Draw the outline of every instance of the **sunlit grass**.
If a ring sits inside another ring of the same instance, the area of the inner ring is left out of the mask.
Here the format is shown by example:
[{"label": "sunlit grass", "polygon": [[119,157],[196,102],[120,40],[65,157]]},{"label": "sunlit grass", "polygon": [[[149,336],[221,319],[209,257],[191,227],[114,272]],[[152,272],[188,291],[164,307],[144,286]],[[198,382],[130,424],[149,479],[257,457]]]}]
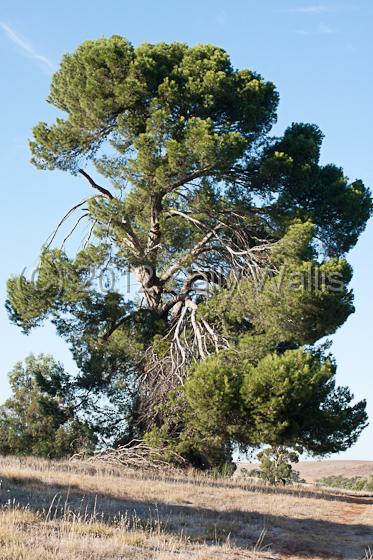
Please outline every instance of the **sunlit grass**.
[{"label": "sunlit grass", "polygon": [[372,500],[368,498],[352,498],[320,488],[297,486],[286,488],[266,487],[251,480],[213,479],[195,472],[183,473],[151,474],[65,461],[53,462],[30,458],[0,458],[0,560],[150,560],[282,559],[286,553],[286,559],[298,558],[296,547],[309,558],[338,558],[350,554],[349,558],[370,560],[372,556],[369,547],[373,548],[373,523]]}]

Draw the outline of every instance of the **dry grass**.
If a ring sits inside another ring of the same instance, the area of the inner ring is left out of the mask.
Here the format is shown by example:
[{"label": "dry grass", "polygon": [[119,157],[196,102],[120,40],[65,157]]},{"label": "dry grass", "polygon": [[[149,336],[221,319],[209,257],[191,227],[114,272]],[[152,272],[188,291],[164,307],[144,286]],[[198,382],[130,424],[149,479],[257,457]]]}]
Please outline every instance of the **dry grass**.
[{"label": "dry grass", "polygon": [[369,548],[373,550],[373,498],[350,496],[322,490],[297,487],[276,489],[228,479],[214,481],[205,477],[178,475],[151,475],[63,462],[50,462],[32,459],[0,458],[0,560],[7,560],[86,560],[158,560],[277,559],[299,560],[304,558],[357,560],[372,558]]}]

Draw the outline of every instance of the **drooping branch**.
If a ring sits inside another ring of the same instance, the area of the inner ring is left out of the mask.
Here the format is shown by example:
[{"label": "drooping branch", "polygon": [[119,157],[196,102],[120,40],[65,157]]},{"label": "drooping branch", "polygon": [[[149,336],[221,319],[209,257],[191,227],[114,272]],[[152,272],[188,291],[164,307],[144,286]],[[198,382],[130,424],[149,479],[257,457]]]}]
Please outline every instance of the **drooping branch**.
[{"label": "drooping branch", "polygon": [[85,249],[88,245],[90,241],[94,230],[99,220],[95,219],[92,224],[89,231],[83,244],[83,249]]},{"label": "drooping branch", "polygon": [[89,213],[86,213],[84,214],[78,218],[77,222],[75,223],[73,227],[63,240],[61,247],[62,250],[66,242],[71,236],[77,228],[82,220],[86,217],[89,216]]},{"label": "drooping branch", "polygon": [[70,217],[73,212],[82,206],[87,202],[101,195],[94,195],[92,196],[87,198],[77,204],[71,208],[69,210],[62,218],[55,229],[50,236],[49,236],[44,245],[44,247],[48,249],[50,247],[54,240],[59,230],[66,220]]},{"label": "drooping branch", "polygon": [[[141,254],[142,250],[141,246],[127,216],[121,219],[121,225],[126,234],[123,241],[128,248],[134,253],[138,256]],[[110,200],[115,200],[115,198],[110,191],[103,187],[97,184],[93,179],[87,172],[82,169],[79,169],[79,173],[86,178],[92,187],[98,190],[102,195],[106,197]]]}]

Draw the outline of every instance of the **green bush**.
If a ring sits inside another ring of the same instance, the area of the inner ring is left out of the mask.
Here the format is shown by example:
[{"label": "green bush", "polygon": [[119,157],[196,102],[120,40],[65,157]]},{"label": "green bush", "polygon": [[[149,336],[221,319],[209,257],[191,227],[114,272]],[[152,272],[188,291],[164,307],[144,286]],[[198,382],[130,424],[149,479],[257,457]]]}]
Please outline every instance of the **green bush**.
[{"label": "green bush", "polygon": [[366,478],[362,477],[355,477],[349,478],[341,476],[342,475],[325,477],[318,481],[320,484],[334,488],[348,489],[354,491],[366,491],[373,492],[373,474]]},{"label": "green bush", "polygon": [[95,437],[88,423],[77,417],[73,403],[69,399],[68,391],[66,387],[68,377],[62,366],[50,356],[42,354],[36,357],[31,354],[26,358],[24,363],[18,362],[8,376],[12,395],[0,407],[0,453],[4,455],[10,454],[19,455],[33,455],[51,458],[59,458],[69,456],[81,450],[92,450],[95,444]]},{"label": "green bush", "polygon": [[297,453],[283,446],[272,446],[262,451],[258,454],[258,458],[260,461],[260,466],[258,472],[258,477],[268,483],[276,485],[282,483],[283,485],[294,482],[299,482],[299,473],[293,470],[293,467],[291,463],[297,463],[299,459]]}]

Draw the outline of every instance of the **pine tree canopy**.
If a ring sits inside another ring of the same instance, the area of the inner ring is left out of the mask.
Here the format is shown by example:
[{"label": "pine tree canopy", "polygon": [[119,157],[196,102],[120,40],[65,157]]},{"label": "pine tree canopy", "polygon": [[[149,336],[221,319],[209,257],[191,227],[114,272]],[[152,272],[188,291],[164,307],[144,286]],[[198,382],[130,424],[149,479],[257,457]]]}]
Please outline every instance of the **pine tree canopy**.
[{"label": "pine tree canopy", "polygon": [[[209,463],[219,462],[234,443],[251,446],[263,444],[302,445],[313,453],[327,453],[351,446],[366,423],[365,402],[350,406],[352,395],[344,388],[334,388],[335,363],[314,348],[318,340],[335,332],[353,311],[353,296],[348,286],[353,272],[345,257],[364,229],[373,207],[370,193],[361,180],[350,181],[337,165],[319,163],[323,134],[315,124],[292,123],[280,138],[272,135],[279,98],[275,86],[250,69],[235,70],[226,51],[211,45],[188,46],[182,43],[144,44],[135,49],[127,40],[117,35],[83,43],[73,54],[64,55],[59,70],[53,75],[48,100],[60,114],[53,124],[37,123],[30,144],[33,164],[40,169],[67,171],[91,185],[93,195],[69,210],[59,226],[63,227],[78,213],[68,238],[84,218],[91,231],[82,249],[72,256],[56,244],[58,233],[42,248],[36,281],[23,277],[9,278],[7,307],[12,320],[27,332],[49,318],[69,343],[80,372],[71,382],[101,436],[119,442],[135,435],[176,443],[184,454],[201,453],[198,437],[210,447]],[[136,283],[136,293],[125,293],[125,283],[101,291],[97,278],[108,268],[117,271],[129,270]]]}]

